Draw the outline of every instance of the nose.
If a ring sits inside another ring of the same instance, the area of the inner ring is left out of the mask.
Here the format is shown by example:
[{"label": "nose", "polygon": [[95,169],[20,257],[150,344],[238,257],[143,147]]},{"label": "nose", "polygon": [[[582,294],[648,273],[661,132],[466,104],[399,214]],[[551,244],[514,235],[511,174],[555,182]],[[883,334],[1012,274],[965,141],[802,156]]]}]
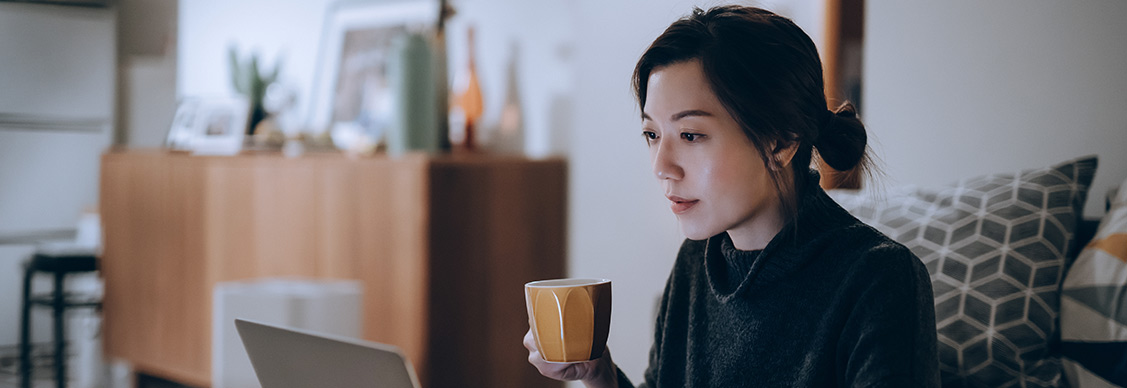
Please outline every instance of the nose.
[{"label": "nose", "polygon": [[673,141],[659,141],[657,145],[653,149],[652,155],[653,171],[658,180],[678,180],[683,179],[684,171],[680,165],[675,152]]}]

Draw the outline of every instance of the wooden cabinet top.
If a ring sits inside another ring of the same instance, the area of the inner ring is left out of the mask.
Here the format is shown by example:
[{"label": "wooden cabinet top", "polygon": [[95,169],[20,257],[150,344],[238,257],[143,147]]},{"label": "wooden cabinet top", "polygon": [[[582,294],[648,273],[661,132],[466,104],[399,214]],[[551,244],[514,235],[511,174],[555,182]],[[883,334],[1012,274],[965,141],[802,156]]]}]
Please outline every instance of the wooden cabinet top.
[{"label": "wooden cabinet top", "polygon": [[359,165],[372,164],[419,164],[417,163],[453,166],[556,165],[567,164],[562,157],[533,158],[517,155],[482,153],[456,153],[432,155],[421,153],[408,153],[397,156],[382,154],[367,156],[352,157],[340,152],[309,152],[296,157],[287,157],[279,152],[246,152],[231,156],[195,155],[185,152],[156,149],[117,149],[109,150],[103,157],[108,160],[124,160],[160,158],[205,163],[288,163],[293,164],[334,163]]}]

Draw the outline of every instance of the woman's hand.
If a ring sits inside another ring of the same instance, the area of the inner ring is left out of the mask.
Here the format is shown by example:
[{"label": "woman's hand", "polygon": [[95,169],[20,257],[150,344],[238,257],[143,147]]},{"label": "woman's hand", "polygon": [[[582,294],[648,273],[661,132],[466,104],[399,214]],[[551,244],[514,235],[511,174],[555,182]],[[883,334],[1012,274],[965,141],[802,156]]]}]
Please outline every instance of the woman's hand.
[{"label": "woman's hand", "polygon": [[544,360],[539,351],[531,330],[531,328],[524,337],[523,344],[529,351],[528,361],[538,369],[540,373],[546,377],[562,381],[580,380],[589,388],[617,388],[617,370],[610,356],[609,349],[605,350],[602,356],[598,359],[584,362],[568,363],[551,363]]}]

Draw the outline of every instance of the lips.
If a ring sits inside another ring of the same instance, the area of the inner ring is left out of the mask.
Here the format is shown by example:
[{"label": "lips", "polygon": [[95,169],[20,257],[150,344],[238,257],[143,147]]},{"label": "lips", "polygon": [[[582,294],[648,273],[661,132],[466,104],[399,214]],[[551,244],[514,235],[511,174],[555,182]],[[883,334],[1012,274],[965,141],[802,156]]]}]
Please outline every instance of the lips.
[{"label": "lips", "polygon": [[676,214],[681,214],[687,212],[697,204],[700,200],[688,199],[676,196],[666,196],[671,202],[671,210]]}]

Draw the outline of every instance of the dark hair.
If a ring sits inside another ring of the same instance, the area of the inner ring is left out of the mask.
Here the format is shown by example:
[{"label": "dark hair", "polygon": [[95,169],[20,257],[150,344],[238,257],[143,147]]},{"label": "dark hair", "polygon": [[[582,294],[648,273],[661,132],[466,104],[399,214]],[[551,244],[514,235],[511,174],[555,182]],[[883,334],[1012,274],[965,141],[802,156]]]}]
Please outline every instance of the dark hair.
[{"label": "dark hair", "polygon": [[[703,10],[695,7],[692,14],[675,21],[648,47],[637,63],[633,77],[633,85],[640,107],[644,112],[648,79],[652,72],[661,67],[698,59],[713,92],[759,151],[775,185],[785,213],[790,218],[797,214],[797,196],[807,190],[814,147],[823,162],[839,172],[868,167],[866,148],[867,135],[852,104],[846,102],[832,112],[827,110],[821,61],[813,41],[789,19],[759,8],[729,5]],[[799,145],[791,161],[791,175],[773,168],[773,152],[795,144]]]}]

